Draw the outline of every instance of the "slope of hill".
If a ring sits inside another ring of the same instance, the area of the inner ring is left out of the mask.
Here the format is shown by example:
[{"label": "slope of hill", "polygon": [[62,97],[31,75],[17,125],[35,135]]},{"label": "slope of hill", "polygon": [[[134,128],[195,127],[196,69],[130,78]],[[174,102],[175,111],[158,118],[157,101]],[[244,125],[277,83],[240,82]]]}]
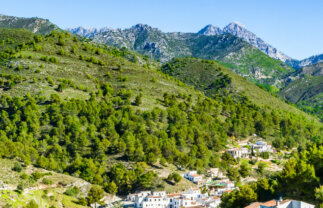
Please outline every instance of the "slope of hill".
[{"label": "slope of hill", "polygon": [[[193,89],[177,79],[157,71],[154,67],[154,62],[146,57],[138,56],[134,53],[81,40],[68,33],[53,31],[46,36],[36,35],[26,30],[18,30],[2,29],[0,33],[0,95],[1,110],[0,115],[0,158],[17,158],[25,164],[30,164],[53,171],[72,175],[102,186],[106,192],[124,194],[134,191],[146,189],[165,189],[164,181],[146,165],[172,164],[193,169],[202,169],[216,166],[221,163],[219,151],[224,149],[229,137],[245,138],[256,133],[269,141],[280,141],[275,143],[289,148],[305,144],[310,141],[320,142],[322,138],[323,125],[311,117],[284,103],[230,71],[226,71],[233,81],[225,95],[212,98],[204,96],[202,92]],[[212,62],[208,66],[212,68],[219,65]]]},{"label": "slope of hill", "polygon": [[[77,203],[77,197],[85,197],[88,191],[91,187],[91,184],[81,179],[57,173],[34,167],[30,165],[24,167],[17,161],[5,159],[0,159],[0,207],[23,207],[31,201],[35,201],[40,207],[61,207],[80,208],[88,206],[83,206]],[[65,194],[63,193],[75,186],[78,186],[79,193],[72,195]],[[112,200],[110,196],[106,195],[106,200]]]},{"label": "slope of hill", "polygon": [[[193,33],[164,33],[158,29],[143,24],[139,24],[129,29],[120,30],[106,29],[101,32],[96,33],[91,30],[85,33],[84,29],[78,28],[71,31],[77,34],[92,38],[94,42],[103,43],[120,48],[125,47],[143,54],[160,61],[165,62],[175,57],[180,57],[191,56],[220,61],[228,66],[237,73],[247,78],[251,81],[269,85],[274,85],[278,87],[282,86],[282,78],[293,70],[281,61],[269,57],[261,52],[257,49],[241,39],[229,34],[210,35],[215,31],[219,32],[218,28],[204,28],[203,34]],[[204,35],[206,32],[208,35]]]},{"label": "slope of hill", "polygon": [[294,73],[289,76],[289,82],[286,87],[282,89],[279,93],[280,95],[298,106],[305,111],[313,114],[318,116],[322,121],[323,117],[323,63],[318,63],[313,65],[307,66],[298,70]]},{"label": "slope of hill", "polygon": [[0,28],[8,28],[12,29],[19,28],[24,28],[29,30],[33,32],[34,33],[42,34],[46,34],[50,33],[52,29],[58,29],[58,27],[49,21],[44,19],[35,17],[29,18],[1,15],[0,13]]},{"label": "slope of hill", "polygon": [[177,58],[162,66],[161,70],[165,73],[175,77],[185,83],[196,88],[211,97],[216,95],[225,96],[229,95],[239,97],[243,94],[255,104],[259,106],[269,106],[273,108],[302,114],[306,116],[306,114],[294,107],[283,102],[276,97],[251,83],[244,78],[231,71],[231,70],[216,62],[193,58]]}]

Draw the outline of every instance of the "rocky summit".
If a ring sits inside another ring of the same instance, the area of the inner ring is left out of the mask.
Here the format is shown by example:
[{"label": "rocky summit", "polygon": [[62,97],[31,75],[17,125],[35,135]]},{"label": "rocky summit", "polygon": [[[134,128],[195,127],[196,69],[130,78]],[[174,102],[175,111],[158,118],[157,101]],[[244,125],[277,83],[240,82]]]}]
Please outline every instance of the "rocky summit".
[{"label": "rocky summit", "polygon": [[[267,85],[274,85],[278,87],[282,86],[282,80],[279,78],[293,71],[293,70],[281,61],[267,55],[257,48],[256,41],[260,42],[253,33],[246,30],[245,27],[237,23],[231,23],[222,30],[209,24],[197,33],[186,33],[176,32],[166,33],[156,28],[143,24],[139,24],[127,29],[91,29],[85,30],[84,28],[68,29],[73,33],[93,39],[94,42],[102,43],[120,48],[124,47],[128,49],[133,50],[165,63],[175,57],[181,57],[190,56],[220,61],[225,65],[237,73],[245,77],[251,81]],[[243,37],[248,40],[256,39],[251,44],[244,40]]]}]

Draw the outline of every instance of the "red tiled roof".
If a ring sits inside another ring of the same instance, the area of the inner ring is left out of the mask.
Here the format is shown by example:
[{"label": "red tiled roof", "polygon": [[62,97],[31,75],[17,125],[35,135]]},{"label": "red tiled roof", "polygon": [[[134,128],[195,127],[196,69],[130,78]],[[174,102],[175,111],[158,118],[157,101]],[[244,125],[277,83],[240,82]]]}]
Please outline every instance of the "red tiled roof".
[{"label": "red tiled roof", "polygon": [[273,206],[277,205],[276,204],[276,200],[272,200],[268,201],[264,203],[260,204],[264,206],[270,206],[268,207]]},{"label": "red tiled roof", "polygon": [[148,198],[163,198],[160,196],[148,196]]},{"label": "red tiled roof", "polygon": [[177,197],[182,195],[180,194],[175,194],[177,193],[173,194],[167,194],[167,197],[171,198],[172,197]]},{"label": "red tiled roof", "polygon": [[259,208],[261,204],[262,203],[257,202],[255,202],[251,204],[243,208]]},{"label": "red tiled roof", "polygon": [[247,208],[260,208],[261,204],[263,206],[271,207],[276,206],[276,200],[271,200],[263,203],[259,202],[252,203],[251,205],[244,207]]}]

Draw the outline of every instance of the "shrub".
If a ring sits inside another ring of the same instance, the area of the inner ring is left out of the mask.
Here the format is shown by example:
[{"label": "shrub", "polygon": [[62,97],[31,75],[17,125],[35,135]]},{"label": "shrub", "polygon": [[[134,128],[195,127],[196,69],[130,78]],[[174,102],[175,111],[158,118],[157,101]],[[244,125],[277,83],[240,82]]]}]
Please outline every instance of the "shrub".
[{"label": "shrub", "polygon": [[52,86],[54,86],[55,83],[54,82],[51,78],[52,77],[47,77],[47,79],[48,83]]},{"label": "shrub", "polygon": [[33,200],[31,200],[28,204],[23,207],[24,208],[39,208],[39,205]]},{"label": "shrub", "polygon": [[125,82],[129,79],[127,77],[120,75],[119,77],[119,81],[124,82]]},{"label": "shrub", "polygon": [[160,160],[160,164],[165,167],[167,167],[167,162],[165,158],[163,156]]},{"label": "shrub", "polygon": [[64,194],[69,196],[76,197],[79,193],[79,188],[76,186],[73,187],[68,189],[64,192]]},{"label": "shrub", "polygon": [[62,49],[58,49],[60,50],[56,53],[59,55],[67,55],[67,52]]},{"label": "shrub", "polygon": [[22,193],[25,188],[25,184],[23,183],[19,183],[16,190],[21,193],[21,191]]},{"label": "shrub", "polygon": [[66,43],[64,42],[66,41],[61,38],[59,38],[57,45],[64,46],[65,46]]},{"label": "shrub", "polygon": [[88,204],[86,199],[84,198],[79,198],[78,203],[79,204],[84,206],[88,206],[86,205]]},{"label": "shrub", "polygon": [[52,185],[53,183],[53,181],[47,178],[44,178],[42,181],[43,184],[48,185]]},{"label": "shrub", "polygon": [[106,75],[107,78],[111,78],[112,76],[110,72],[107,72]]},{"label": "shrub", "polygon": [[138,106],[142,104],[142,94],[140,93],[137,97],[136,95],[135,101],[135,105]]},{"label": "shrub", "polygon": [[49,60],[49,62],[54,63],[58,63],[58,59],[55,57],[50,57]]},{"label": "shrub", "polygon": [[21,173],[23,174],[19,177],[24,180],[25,180],[29,178],[29,175],[25,173]]},{"label": "shrub", "polygon": [[43,176],[42,173],[41,173],[37,171],[35,172],[33,172],[32,175],[33,179],[37,181],[39,179]]},{"label": "shrub", "polygon": [[22,70],[23,68],[24,67],[20,64],[19,64],[16,69],[18,71]]},{"label": "shrub", "polygon": [[156,81],[158,80],[154,77],[150,80],[154,83],[158,82]]},{"label": "shrub", "polygon": [[57,88],[57,91],[62,92],[63,92],[63,89],[64,91],[67,87],[65,83],[60,83]]},{"label": "shrub", "polygon": [[49,62],[49,57],[47,56],[43,56],[39,59],[42,61]]},{"label": "shrub", "polygon": [[15,163],[14,167],[12,169],[13,171],[20,172],[22,171],[22,167],[20,163]]}]

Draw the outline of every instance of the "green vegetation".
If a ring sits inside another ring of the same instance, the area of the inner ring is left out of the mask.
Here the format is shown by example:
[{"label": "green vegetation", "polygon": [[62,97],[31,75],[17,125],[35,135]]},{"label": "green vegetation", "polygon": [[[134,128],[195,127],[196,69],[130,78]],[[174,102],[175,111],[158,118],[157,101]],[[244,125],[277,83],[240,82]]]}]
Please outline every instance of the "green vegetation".
[{"label": "green vegetation", "polygon": [[97,207],[96,203],[98,203],[104,205],[104,203],[100,201],[103,197],[104,196],[104,192],[102,188],[99,186],[92,186],[90,190],[89,191],[87,198],[88,205],[94,204],[95,202],[95,208]]},{"label": "green vegetation", "polygon": [[169,174],[167,180],[171,182],[174,181],[175,183],[179,183],[182,179],[182,177],[176,172],[172,172],[174,173]]},{"label": "green vegetation", "polygon": [[[22,166],[22,172],[17,172],[11,169],[22,163],[11,159],[0,159],[0,179],[2,184],[8,188],[0,191],[1,196],[0,199],[0,207],[23,207],[32,201],[35,201],[39,207],[52,207],[50,206],[58,207],[61,205],[73,208],[80,208],[84,207],[77,204],[78,198],[76,197],[83,197],[90,188],[91,185],[82,180],[77,178],[53,172],[49,172],[42,169],[36,168],[30,165],[26,166]],[[71,196],[63,195],[68,189],[68,185],[75,183],[81,185],[82,189],[77,196]],[[44,184],[49,181],[52,184]],[[36,181],[34,177],[38,178]]]},{"label": "green vegetation", "polygon": [[317,64],[317,65],[305,67],[304,69],[299,69],[298,73],[295,74],[293,80],[284,88],[278,94],[283,97],[292,103],[294,103],[301,109],[311,114],[316,115],[319,119],[323,120],[323,76],[319,72],[315,72],[319,75],[312,75],[309,73],[318,69],[323,70],[323,64]]},{"label": "green vegetation", "polygon": [[[132,52],[81,41],[67,33],[54,31],[46,36],[31,36],[31,40],[17,44],[18,38],[7,42],[0,48],[3,55],[1,60],[0,71],[2,83],[0,102],[0,158],[17,159],[24,166],[31,164],[37,167],[82,178],[91,183],[100,185],[106,192],[124,194],[138,190],[152,190],[165,188],[165,184],[147,164],[154,165],[159,161],[164,165],[175,165],[185,168],[202,170],[206,168],[220,166],[227,170],[232,180],[239,181],[241,172],[246,175],[246,167],[239,168],[230,168],[230,164],[237,163],[233,159],[219,153],[227,146],[229,137],[245,138],[253,134],[259,135],[269,140],[280,140],[275,145],[284,148],[298,147],[303,148],[309,143],[322,143],[322,124],[311,117],[282,102],[216,63],[198,59],[180,59],[178,63],[189,62],[182,69],[203,66],[200,70],[216,71],[214,80],[210,80],[211,90],[205,89],[207,97],[177,79],[153,69],[157,64]],[[36,171],[22,179],[35,183],[56,184],[49,175]],[[101,198],[78,196],[78,202],[82,204],[100,202]],[[64,199],[76,195],[76,190],[65,190]],[[178,184],[182,183],[177,174],[173,173],[170,178]],[[169,68],[163,67],[164,70],[178,70],[178,65],[171,63]],[[101,197],[102,190],[95,185],[92,191]],[[11,66],[19,65],[23,67],[19,70],[14,70]],[[7,33],[19,33],[19,30],[8,30]],[[61,48],[65,51],[62,56],[57,53]],[[197,81],[197,86],[201,86],[201,81]],[[268,100],[261,100],[263,95]],[[25,188],[22,182],[21,191]],[[37,68],[40,72],[35,74]]]},{"label": "green vegetation", "polygon": [[269,86],[273,85],[277,87],[281,87],[285,85],[282,82],[284,77],[295,70],[289,67],[284,63],[278,60],[269,57],[256,48],[250,47],[245,47],[238,51],[236,51],[219,61],[224,64],[223,65],[228,67],[239,74],[251,81],[255,83],[258,83],[267,87],[271,90]]},{"label": "green vegetation", "polygon": [[12,29],[19,28],[24,28],[29,30],[35,33],[42,34],[46,34],[50,33],[53,29],[58,30],[58,27],[47,20],[35,17],[29,18],[23,18],[11,16],[0,15],[1,19],[0,24],[0,28],[8,28]]},{"label": "green vegetation", "polygon": [[236,74],[227,68],[214,61],[192,58],[176,58],[162,66],[161,71],[172,76],[193,87],[203,92],[208,96],[217,99],[220,97],[230,96],[234,99],[238,99],[241,103],[246,99],[259,106],[270,109],[277,109],[301,115],[311,119],[308,115],[302,112],[296,108],[283,102],[264,90],[257,87],[240,76]]},{"label": "green vegetation", "polygon": [[323,146],[321,145],[310,144],[304,149],[298,151],[294,151],[291,159],[284,165],[284,169],[280,172],[272,174],[268,179],[264,178],[260,178],[257,182],[251,184],[243,185],[230,193],[225,193],[222,197],[221,208],[227,208],[231,207],[242,208],[248,205],[252,202],[259,201],[267,201],[282,195],[287,198],[301,200],[316,204],[318,207],[322,200],[322,187],[320,183],[323,179],[323,165],[322,161],[323,151]]}]

